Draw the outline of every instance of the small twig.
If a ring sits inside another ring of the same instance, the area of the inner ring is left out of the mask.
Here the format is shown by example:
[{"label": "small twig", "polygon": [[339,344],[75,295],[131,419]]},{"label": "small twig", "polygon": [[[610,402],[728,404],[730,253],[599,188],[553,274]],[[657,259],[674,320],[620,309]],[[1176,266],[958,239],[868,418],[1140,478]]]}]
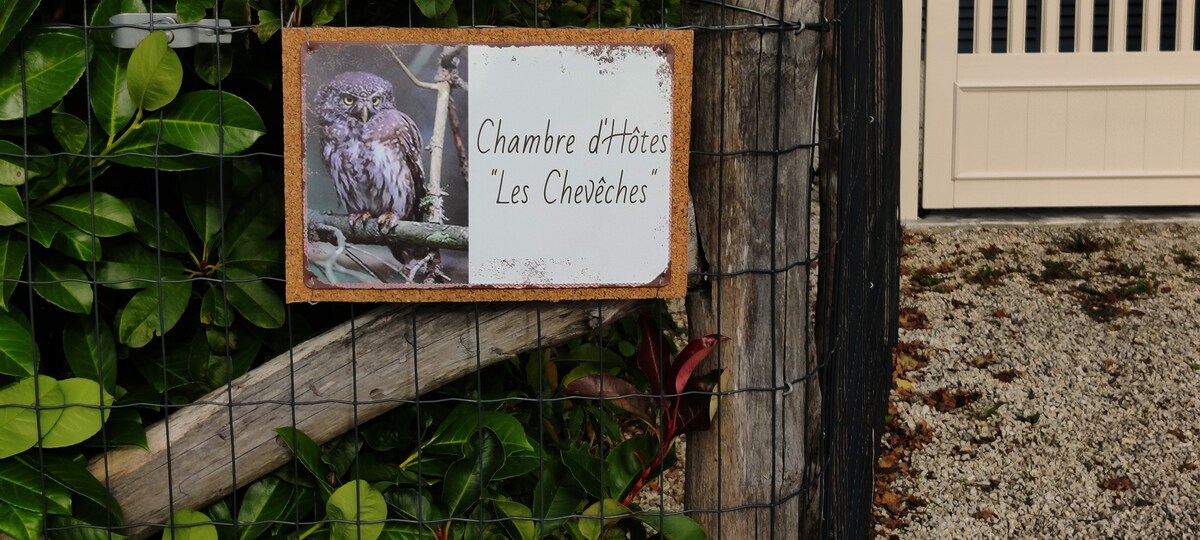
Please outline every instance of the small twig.
[{"label": "small twig", "polygon": [[411,267],[409,273],[405,276],[407,281],[411,283],[415,282],[415,277],[419,270],[427,265],[434,258],[434,252],[431,252],[419,261],[410,262]]},{"label": "small twig", "polygon": [[449,103],[448,107],[450,124],[457,152],[458,160],[461,174],[465,182],[469,184],[468,168],[467,157],[463,142],[460,124],[456,109],[455,102],[452,95],[449,99]]},{"label": "small twig", "polygon": [[437,85],[433,83],[427,83],[419,80],[410,70],[407,66],[400,58],[394,50],[392,46],[386,46],[387,49],[413,83],[416,86],[433,90],[438,90]]}]

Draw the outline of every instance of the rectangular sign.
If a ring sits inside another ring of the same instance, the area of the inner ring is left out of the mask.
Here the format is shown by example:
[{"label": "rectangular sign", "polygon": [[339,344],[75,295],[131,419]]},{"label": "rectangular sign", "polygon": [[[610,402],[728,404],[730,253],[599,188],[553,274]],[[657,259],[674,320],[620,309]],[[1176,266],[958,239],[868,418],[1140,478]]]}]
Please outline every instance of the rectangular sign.
[{"label": "rectangular sign", "polygon": [[680,297],[686,290],[685,260],[692,37],[691,32],[654,30],[373,29],[301,28],[284,30],[287,215],[287,298],[291,301],[460,301]]}]

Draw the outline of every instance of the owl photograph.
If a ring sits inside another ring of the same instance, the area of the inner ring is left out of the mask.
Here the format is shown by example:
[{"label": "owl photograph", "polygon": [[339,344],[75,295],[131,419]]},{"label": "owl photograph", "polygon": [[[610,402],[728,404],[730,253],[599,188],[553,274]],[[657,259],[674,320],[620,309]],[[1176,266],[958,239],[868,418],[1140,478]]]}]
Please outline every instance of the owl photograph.
[{"label": "owl photograph", "polygon": [[[465,132],[467,126],[466,49],[436,45],[374,44],[314,44],[302,63],[304,133],[305,270],[313,286],[361,288],[453,286],[468,283],[465,229],[468,225]],[[449,82],[449,99],[440,111],[438,82]],[[455,234],[461,234],[461,245],[454,244]]]}]

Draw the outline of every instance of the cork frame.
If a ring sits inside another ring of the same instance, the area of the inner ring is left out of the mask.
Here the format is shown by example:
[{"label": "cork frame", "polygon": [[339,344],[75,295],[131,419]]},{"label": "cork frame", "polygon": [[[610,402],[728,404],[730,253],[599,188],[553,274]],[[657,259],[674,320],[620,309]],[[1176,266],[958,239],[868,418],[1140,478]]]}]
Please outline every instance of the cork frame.
[{"label": "cork frame", "polygon": [[[547,301],[683,297],[687,290],[686,260],[688,196],[687,178],[690,141],[693,37],[691,31],[655,30],[510,29],[289,28],[283,30],[284,141],[286,265],[286,298],[288,302],[422,302]],[[666,45],[672,53],[669,203],[669,265],[655,283],[646,285],[594,286],[535,285],[525,286],[502,286],[474,284],[418,285],[382,288],[321,286],[308,270],[306,213],[308,209],[305,190],[307,154],[304,119],[303,56],[316,43],[448,45]]]}]

